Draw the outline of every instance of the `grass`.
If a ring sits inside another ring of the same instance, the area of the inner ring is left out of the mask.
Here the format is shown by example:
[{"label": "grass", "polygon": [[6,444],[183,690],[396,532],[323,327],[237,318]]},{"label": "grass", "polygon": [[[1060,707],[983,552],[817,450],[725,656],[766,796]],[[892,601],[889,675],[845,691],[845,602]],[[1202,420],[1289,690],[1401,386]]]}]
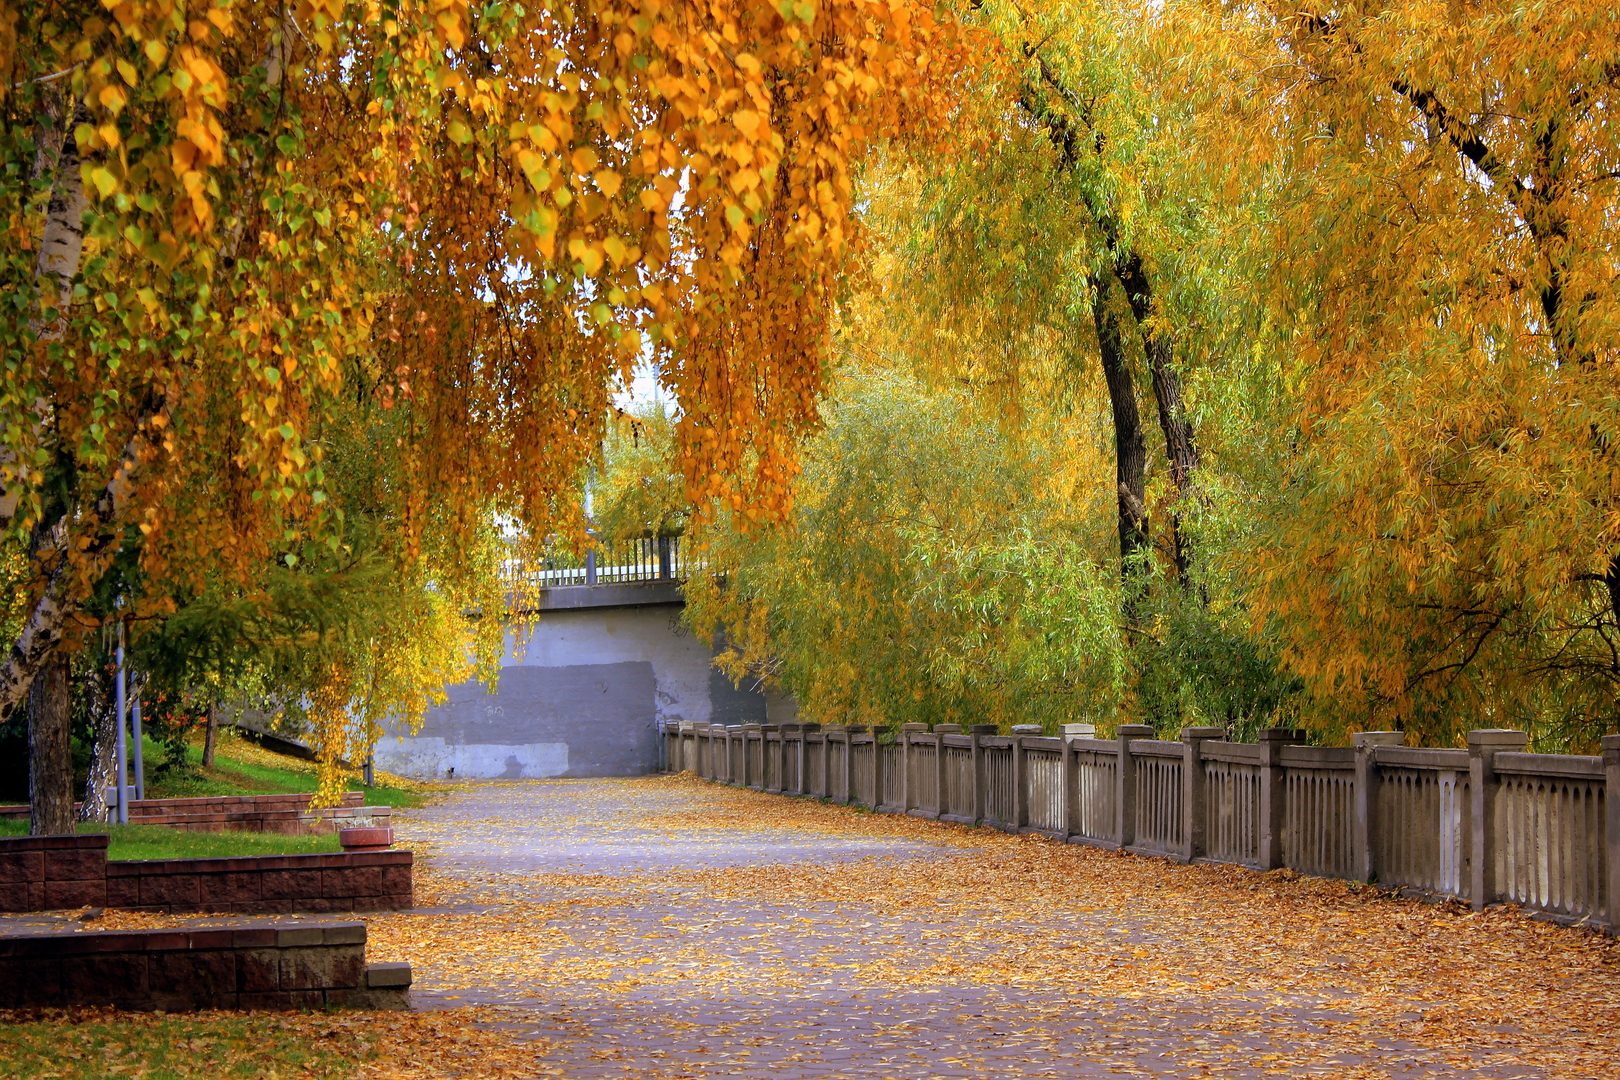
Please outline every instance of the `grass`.
[{"label": "grass", "polygon": [[[201,765],[202,751],[198,742],[187,747],[189,769],[151,780],[146,791],[148,798],[184,798],[210,796],[297,793],[313,792],[316,788],[316,764],[269,751],[225,728],[217,741],[214,767],[205,768]],[[422,805],[425,789],[383,774],[389,782],[370,787],[355,783],[350,788],[364,793],[366,805],[406,808]],[[142,742],[149,776],[162,757],[164,750],[149,739]]]},{"label": "grass", "polygon": [[[81,834],[109,834],[109,860],[203,858],[336,852],[341,850],[336,834],[295,836],[272,833],[225,831],[214,833],[189,832],[162,825],[111,825],[99,823],[80,823],[76,830]],[[22,836],[28,834],[28,821],[0,821],[0,836]]]},{"label": "grass", "polygon": [[377,1053],[373,1037],[355,1020],[314,1016],[282,1017],[259,1015],[234,1016],[219,1013],[185,1016],[91,1013],[57,1019],[0,1023],[0,1076],[52,1078],[63,1080],[97,1080],[116,1075],[136,1075],[151,1080],[256,1080],[267,1077],[298,1077],[319,1080],[348,1080]]}]

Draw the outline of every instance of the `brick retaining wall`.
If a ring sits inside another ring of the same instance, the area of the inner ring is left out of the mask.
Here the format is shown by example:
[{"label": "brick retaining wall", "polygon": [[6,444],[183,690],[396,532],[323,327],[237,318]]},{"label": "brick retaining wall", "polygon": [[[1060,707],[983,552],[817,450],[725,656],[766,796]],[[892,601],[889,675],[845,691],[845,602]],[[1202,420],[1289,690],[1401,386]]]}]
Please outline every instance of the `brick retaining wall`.
[{"label": "brick retaining wall", "polygon": [[391,851],[169,860],[107,861],[107,835],[0,837],[0,911],[26,911],[105,906],[174,913],[205,911],[251,914],[304,912],[317,913],[404,909],[412,906],[412,852]]},{"label": "brick retaining wall", "polygon": [[289,926],[251,924],[201,929],[160,929],[133,931],[55,931],[0,934],[0,1008],[61,1007],[109,1005],[132,1010],[189,1011],[199,1009],[407,1008],[411,974],[408,964],[365,964],[366,927],[360,922]]},{"label": "brick retaining wall", "polygon": [[[312,810],[309,806],[312,796],[306,793],[166,799],[133,800],[128,804],[130,824],[163,825],[193,832],[249,831],[296,835],[324,834],[359,825],[391,826],[391,807],[364,807],[362,792],[348,792],[341,806]],[[25,820],[30,816],[28,805],[0,805],[0,819]]]}]

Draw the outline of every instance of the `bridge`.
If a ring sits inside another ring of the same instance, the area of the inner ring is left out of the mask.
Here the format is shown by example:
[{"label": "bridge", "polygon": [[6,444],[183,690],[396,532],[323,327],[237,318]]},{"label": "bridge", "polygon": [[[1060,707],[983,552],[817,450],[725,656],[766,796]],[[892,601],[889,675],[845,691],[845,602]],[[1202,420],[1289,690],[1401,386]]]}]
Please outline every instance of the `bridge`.
[{"label": "bridge", "polygon": [[519,615],[534,617],[509,629],[498,686],[491,694],[476,680],[449,687],[449,701],[430,711],[420,732],[385,734],[374,750],[378,768],[421,779],[590,777],[634,775],[658,770],[660,722],[668,721],[723,723],[764,722],[783,707],[755,687],[737,688],[711,665],[716,643],[701,641],[681,625],[683,580],[697,566],[673,536],[603,544],[582,559],[561,552],[533,573],[534,592]]}]

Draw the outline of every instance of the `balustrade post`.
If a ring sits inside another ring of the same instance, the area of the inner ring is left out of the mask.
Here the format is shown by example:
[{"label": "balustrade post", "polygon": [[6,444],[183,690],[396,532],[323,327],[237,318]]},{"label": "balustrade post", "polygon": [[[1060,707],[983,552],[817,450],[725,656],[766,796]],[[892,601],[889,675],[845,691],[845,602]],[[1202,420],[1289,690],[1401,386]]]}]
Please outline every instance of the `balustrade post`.
[{"label": "balustrade post", "polygon": [[885,747],[884,740],[892,735],[894,731],[893,726],[872,726],[874,777],[871,808],[875,811],[884,805],[888,794],[885,790],[885,776],[884,761]]},{"label": "balustrade post", "polygon": [[1077,741],[1095,739],[1095,725],[1087,723],[1064,724],[1060,730],[1063,741],[1061,775],[1061,817],[1064,841],[1068,840],[1081,831],[1076,828],[1080,801],[1079,780],[1080,776],[1079,759],[1074,745]]},{"label": "balustrade post", "polygon": [[1396,731],[1356,732],[1352,737],[1355,754],[1352,837],[1353,853],[1353,873],[1357,880],[1369,882],[1376,880],[1379,860],[1377,841],[1378,788],[1381,780],[1376,758],[1376,747],[1381,746],[1399,746],[1405,744],[1405,733]]},{"label": "balustrade post", "polygon": [[[744,772],[738,770],[735,761],[740,757],[745,771],[747,758],[745,731],[744,725],[737,724],[726,726],[727,783],[733,786],[743,786]],[[740,748],[737,752],[733,750],[733,744]]]},{"label": "balustrade post", "polygon": [[985,761],[982,746],[982,738],[987,735],[996,735],[998,728],[993,724],[976,724],[969,726],[968,731],[971,741],[970,757],[971,763],[971,783],[972,787],[970,812],[975,824],[981,823],[986,819],[987,783]]},{"label": "balustrade post", "polygon": [[1497,901],[1500,889],[1496,863],[1500,840],[1496,828],[1495,806],[1499,783],[1494,767],[1494,754],[1504,751],[1520,751],[1527,745],[1528,737],[1525,732],[1508,729],[1476,729],[1467,733],[1470,771],[1470,848],[1469,900],[1473,909],[1478,911]]},{"label": "balustrade post", "polygon": [[799,795],[803,780],[798,776],[792,777],[793,783],[789,785],[790,775],[789,762],[797,763],[801,760],[803,747],[802,725],[797,723],[781,724],[781,750],[778,782],[779,786],[779,793],[786,795]]},{"label": "balustrade post", "polygon": [[1281,761],[1281,750],[1285,746],[1304,742],[1304,733],[1296,729],[1270,728],[1259,732],[1260,822],[1259,865],[1265,871],[1283,866],[1283,836],[1286,825],[1286,795],[1284,770]]},{"label": "balustrade post", "polygon": [[[763,782],[761,777],[756,776],[751,747],[752,741],[759,740],[763,743],[762,726],[756,722],[743,725],[743,778],[740,786],[751,789],[757,785],[763,789]],[[761,765],[763,765],[763,750],[762,748]]]},{"label": "balustrade post", "polygon": [[1024,736],[1039,736],[1043,730],[1040,725],[1021,724],[1011,726],[1013,761],[1013,808],[1011,828],[1016,833],[1029,824],[1027,760],[1023,741]]},{"label": "balustrade post", "polygon": [[822,726],[818,723],[804,723],[799,725],[800,733],[797,750],[798,772],[798,794],[807,796],[814,795],[808,782],[809,773],[808,768],[808,759],[810,752],[808,748],[808,734],[822,731]]},{"label": "balustrade post", "polygon": [[1150,738],[1156,733],[1152,725],[1122,724],[1117,727],[1118,751],[1118,762],[1116,770],[1116,834],[1120,849],[1130,847],[1135,841],[1136,803],[1135,763],[1130,748],[1130,741],[1135,738]]},{"label": "balustrade post", "polygon": [[856,802],[853,791],[853,777],[854,773],[853,762],[853,736],[867,732],[865,725],[853,724],[846,726],[846,732],[844,737],[845,749],[843,756],[841,797],[837,800],[841,805],[848,805]]},{"label": "balustrade post", "polygon": [[919,723],[901,724],[899,737],[901,745],[901,757],[900,766],[902,790],[902,796],[899,809],[901,813],[908,813],[917,801],[917,783],[914,775],[915,767],[911,741],[912,733],[927,732],[927,725]]},{"label": "balustrade post", "polygon": [[946,793],[945,746],[942,738],[947,734],[959,734],[962,729],[959,724],[936,724],[931,731],[934,745],[934,804],[931,815],[936,819],[945,813],[946,801]]},{"label": "balustrade post", "polygon": [[1605,840],[1607,879],[1605,883],[1605,908],[1607,927],[1611,934],[1620,933],[1620,735],[1608,735],[1601,738],[1601,750],[1606,779]]},{"label": "balustrade post", "polygon": [[771,734],[781,731],[781,724],[760,724],[760,776],[750,777],[753,781],[750,787],[761,792],[767,788],[771,781]]},{"label": "balustrade post", "polygon": [[1224,729],[1219,727],[1186,727],[1182,729],[1183,755],[1182,784],[1182,827],[1183,841],[1181,855],[1188,863],[1207,853],[1207,814],[1206,779],[1202,755],[1202,743],[1224,738]]}]

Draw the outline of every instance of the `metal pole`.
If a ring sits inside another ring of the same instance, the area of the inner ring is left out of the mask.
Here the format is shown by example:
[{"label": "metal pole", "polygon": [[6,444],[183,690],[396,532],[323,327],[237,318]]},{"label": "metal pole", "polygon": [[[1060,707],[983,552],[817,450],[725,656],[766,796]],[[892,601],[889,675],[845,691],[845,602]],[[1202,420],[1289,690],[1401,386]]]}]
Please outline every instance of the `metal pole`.
[{"label": "metal pole", "polygon": [[124,625],[121,621],[118,626],[118,639],[116,649],[117,670],[115,683],[116,688],[117,732],[116,738],[115,821],[121,824],[128,823],[128,813],[126,783],[127,773],[127,751],[125,725],[126,703],[125,638]]},{"label": "metal pole", "polygon": [[141,701],[138,693],[133,696],[131,706],[135,799],[145,800]]}]

